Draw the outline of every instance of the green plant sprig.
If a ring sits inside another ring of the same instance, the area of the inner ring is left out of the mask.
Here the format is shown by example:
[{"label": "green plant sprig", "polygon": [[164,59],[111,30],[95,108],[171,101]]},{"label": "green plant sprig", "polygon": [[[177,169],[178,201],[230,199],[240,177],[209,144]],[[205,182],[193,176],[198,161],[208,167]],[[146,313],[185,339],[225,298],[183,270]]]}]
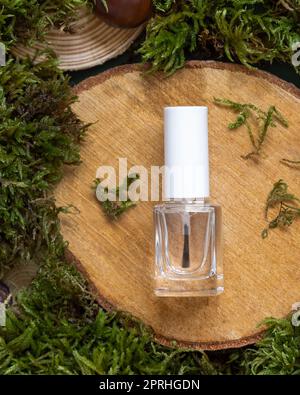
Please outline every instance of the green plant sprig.
[{"label": "green plant sprig", "polygon": [[[242,158],[247,159],[258,157],[261,153],[262,147],[266,139],[270,127],[275,127],[278,122],[286,128],[288,127],[288,122],[278,110],[275,106],[270,106],[267,112],[250,103],[239,103],[226,99],[214,98],[214,104],[227,107],[238,113],[236,120],[228,125],[229,130],[234,130],[242,126],[246,127],[253,150],[247,154],[242,156]],[[256,137],[249,122],[249,120],[253,115],[259,123],[259,129],[258,134]]]},{"label": "green plant sprig", "polygon": [[[122,191],[128,191],[133,182],[139,179],[139,174],[134,174],[127,177],[121,186],[110,190],[107,186],[101,190],[101,194],[104,194],[109,197],[110,195],[114,197],[111,201],[108,197],[105,201],[99,201],[106,215],[112,219],[116,220],[128,209],[135,206],[136,202],[132,201],[127,195],[127,200],[120,200],[121,198]],[[97,188],[101,182],[101,179],[97,178],[94,181],[93,189],[97,189]]]},{"label": "green plant sprig", "polygon": [[[300,215],[300,209],[299,205],[300,199],[296,196],[288,192],[288,185],[281,179],[275,183],[274,182],[273,188],[269,194],[267,198],[265,209],[265,217],[269,222],[267,227],[262,231],[262,238],[266,238],[268,235],[270,229],[281,228],[289,227]],[[276,207],[274,206],[278,206],[278,212],[275,218],[269,221],[268,219],[268,214],[270,209]]]}]

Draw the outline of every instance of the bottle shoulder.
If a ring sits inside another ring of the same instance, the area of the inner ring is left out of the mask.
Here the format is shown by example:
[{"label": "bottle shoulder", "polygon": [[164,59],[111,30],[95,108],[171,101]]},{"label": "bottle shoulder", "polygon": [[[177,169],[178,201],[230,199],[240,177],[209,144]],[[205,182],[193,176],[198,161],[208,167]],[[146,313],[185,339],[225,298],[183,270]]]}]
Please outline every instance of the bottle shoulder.
[{"label": "bottle shoulder", "polygon": [[211,201],[194,201],[190,202],[184,201],[171,201],[169,202],[165,202],[154,206],[154,211],[157,212],[207,212],[216,211],[220,212],[221,211],[221,207],[218,203]]}]

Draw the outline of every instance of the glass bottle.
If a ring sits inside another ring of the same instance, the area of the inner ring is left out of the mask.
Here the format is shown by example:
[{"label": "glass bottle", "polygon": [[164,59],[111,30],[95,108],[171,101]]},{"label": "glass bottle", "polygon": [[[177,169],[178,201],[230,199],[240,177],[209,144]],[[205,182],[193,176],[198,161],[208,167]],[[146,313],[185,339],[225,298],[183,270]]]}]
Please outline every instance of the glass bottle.
[{"label": "glass bottle", "polygon": [[189,106],[191,107],[167,107],[164,112],[165,124],[165,157],[164,180],[164,193],[165,203],[154,206],[155,240],[155,295],[160,296],[209,296],[221,294],[224,290],[222,264],[222,218],[221,207],[209,202],[209,177],[207,107]]}]

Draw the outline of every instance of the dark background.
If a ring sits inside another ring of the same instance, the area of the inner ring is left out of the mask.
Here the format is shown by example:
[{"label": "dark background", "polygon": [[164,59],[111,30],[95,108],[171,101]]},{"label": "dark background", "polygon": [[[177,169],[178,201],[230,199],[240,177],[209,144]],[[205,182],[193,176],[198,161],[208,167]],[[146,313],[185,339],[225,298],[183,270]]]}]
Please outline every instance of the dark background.
[{"label": "dark background", "polygon": [[[139,47],[144,39],[144,34],[142,34],[138,40],[132,45],[130,49],[123,54],[109,61],[102,65],[91,68],[90,69],[73,72],[70,73],[71,79],[71,83],[74,85],[87,78],[98,74],[108,69],[121,65],[131,63],[138,63],[141,61],[140,57],[136,52]],[[274,74],[283,79],[294,84],[300,89],[300,74],[297,74],[295,70],[291,64],[284,63],[280,62],[274,62],[272,65],[268,64],[260,64],[258,68]],[[200,53],[195,53],[195,54],[187,56],[188,60],[194,59],[201,60],[208,60],[208,58],[204,58]],[[214,60],[227,61],[226,59],[209,58],[209,60]]]}]

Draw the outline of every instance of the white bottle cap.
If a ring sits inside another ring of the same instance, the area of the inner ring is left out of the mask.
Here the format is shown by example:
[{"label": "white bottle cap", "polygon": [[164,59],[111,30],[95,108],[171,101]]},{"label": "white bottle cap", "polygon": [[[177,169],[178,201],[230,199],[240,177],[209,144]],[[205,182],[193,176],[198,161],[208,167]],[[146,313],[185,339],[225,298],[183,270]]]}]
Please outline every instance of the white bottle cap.
[{"label": "white bottle cap", "polygon": [[208,147],[208,108],[203,106],[180,106],[178,107],[166,107],[164,110],[164,132],[165,162],[164,185],[164,199],[181,199],[204,198],[209,196],[209,170]]}]

